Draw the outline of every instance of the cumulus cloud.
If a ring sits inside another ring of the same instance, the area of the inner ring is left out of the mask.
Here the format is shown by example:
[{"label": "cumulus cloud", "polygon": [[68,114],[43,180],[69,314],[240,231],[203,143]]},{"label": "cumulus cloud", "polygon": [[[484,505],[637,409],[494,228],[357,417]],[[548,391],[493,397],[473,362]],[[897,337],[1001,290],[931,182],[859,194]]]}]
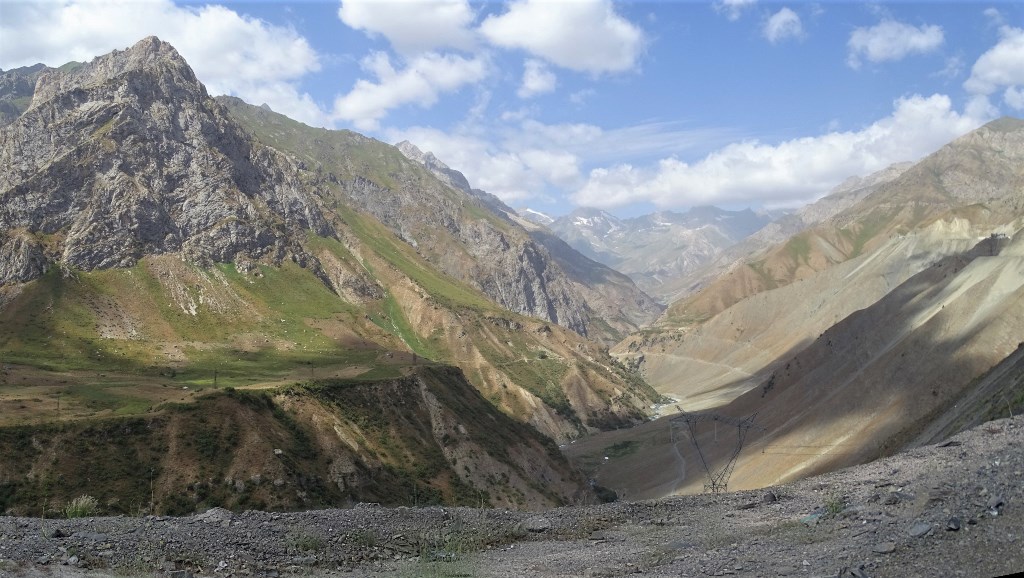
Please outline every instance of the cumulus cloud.
[{"label": "cumulus cloud", "polygon": [[765,21],[762,30],[763,36],[770,42],[774,44],[790,38],[800,38],[803,34],[802,22],[799,16],[794,11],[787,7],[783,7]]},{"label": "cumulus cloud", "polygon": [[155,35],[172,44],[190,64],[212,94],[231,94],[256,103],[265,102],[278,111],[311,124],[322,124],[327,120],[309,95],[299,91],[298,82],[306,74],[319,70],[319,57],[306,40],[292,28],[276,26],[259,19],[242,15],[222,6],[180,7],[167,0],[144,2],[128,0],[66,0],[59,2],[13,2],[4,4],[4,17],[0,23],[0,68],[9,68],[33,64],[40,61],[51,66],[58,66],[70,60],[87,61],[98,55],[130,46],[146,35]]},{"label": "cumulus cloud", "polygon": [[533,200],[547,200],[552,196],[579,189],[586,184],[585,167],[618,160],[684,152],[718,142],[723,144],[736,137],[734,133],[718,129],[690,129],[679,123],[648,123],[607,130],[587,123],[567,123],[547,124],[531,118],[527,109],[503,115],[502,124],[464,125],[451,133],[427,127],[386,130],[388,141],[409,140],[425,151],[432,151],[447,164],[463,172],[474,187],[481,188],[512,204]]},{"label": "cumulus cloud", "polygon": [[718,12],[725,15],[728,20],[735,21],[741,17],[744,10],[753,6],[757,0],[721,0],[713,3],[713,8]]},{"label": "cumulus cloud", "polygon": [[1021,87],[1024,87],[1024,29],[1002,26],[1000,30],[1000,42],[980,56],[973,66],[970,77],[964,84],[964,88],[980,100],[988,101],[988,96],[1004,88],[1003,96],[1005,103],[1018,111],[1024,108],[1021,97]]},{"label": "cumulus cloud", "polygon": [[753,140],[730,144],[691,164],[674,157],[665,158],[652,167],[640,167],[624,164],[591,170],[587,183],[573,195],[573,201],[579,205],[609,208],[645,201],[665,207],[745,202],[787,204],[806,202],[824,193],[850,175],[862,175],[879,170],[895,162],[917,159],[989,120],[955,112],[947,95],[925,97],[916,95],[896,100],[892,114],[858,131],[832,132],[820,136],[795,139],[772,145]]},{"label": "cumulus cloud", "polygon": [[551,71],[543,61],[531,59],[524,62],[524,73],[521,85],[516,94],[521,98],[528,98],[553,91],[556,87],[557,79],[556,75]]},{"label": "cumulus cloud", "polygon": [[564,68],[596,74],[627,71],[635,67],[644,47],[644,35],[641,29],[616,13],[611,0],[581,0],[558,2],[543,0],[516,0],[504,14],[488,16],[478,29],[488,41],[497,46],[509,49],[522,49],[532,55]]},{"label": "cumulus cloud", "polygon": [[413,104],[426,108],[436,103],[440,94],[455,91],[467,84],[477,82],[486,75],[488,66],[483,57],[467,58],[450,54],[424,53],[408,61],[403,69],[396,70],[386,52],[375,52],[362,60],[362,68],[376,78],[376,82],[360,79],[350,92],[336,99],[334,105],[334,117],[353,123],[360,130],[377,130],[381,119],[392,109],[404,105]]},{"label": "cumulus cloud", "polygon": [[923,25],[919,27],[887,19],[872,27],[859,27],[852,32],[848,42],[848,55],[847,64],[852,68],[856,69],[860,67],[862,57],[874,63],[900,60],[911,54],[927,54],[939,48],[944,43],[944,32],[941,26],[933,25]]},{"label": "cumulus cloud", "polygon": [[473,46],[474,40],[470,28],[476,16],[466,0],[391,0],[384,2],[377,0],[343,0],[338,10],[338,17],[351,28],[364,31],[371,35],[380,35],[386,38],[399,53],[408,55],[443,47],[448,47],[466,50]]},{"label": "cumulus cloud", "polygon": [[430,151],[448,165],[464,173],[472,186],[493,193],[507,203],[515,203],[544,197],[548,187],[547,177],[561,182],[570,181],[576,186],[581,180],[574,156],[561,150],[550,148],[543,151],[526,147],[503,146],[499,141],[470,133],[450,133],[427,127],[414,127],[409,129],[388,131],[388,139],[394,141],[409,140],[425,151]]}]

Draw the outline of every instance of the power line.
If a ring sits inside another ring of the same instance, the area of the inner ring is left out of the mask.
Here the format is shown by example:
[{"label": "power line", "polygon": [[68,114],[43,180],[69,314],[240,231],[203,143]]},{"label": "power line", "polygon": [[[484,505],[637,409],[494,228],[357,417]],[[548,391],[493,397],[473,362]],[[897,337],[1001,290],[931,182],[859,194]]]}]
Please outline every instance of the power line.
[{"label": "power line", "polygon": [[[735,467],[738,456],[742,449],[746,436],[750,429],[754,428],[753,421],[758,412],[744,418],[738,418],[710,412],[688,413],[676,406],[680,411],[680,415],[670,420],[674,440],[674,428],[680,425],[685,425],[690,433],[690,437],[706,473],[708,480],[703,489],[714,493],[726,492],[728,481]],[[719,423],[737,428],[737,439],[735,448],[729,456],[724,465],[717,469],[709,465],[704,455],[697,438],[696,427],[699,423],[711,421],[715,427],[715,438],[717,443],[717,427]],[[763,431],[763,428],[756,428]]]}]

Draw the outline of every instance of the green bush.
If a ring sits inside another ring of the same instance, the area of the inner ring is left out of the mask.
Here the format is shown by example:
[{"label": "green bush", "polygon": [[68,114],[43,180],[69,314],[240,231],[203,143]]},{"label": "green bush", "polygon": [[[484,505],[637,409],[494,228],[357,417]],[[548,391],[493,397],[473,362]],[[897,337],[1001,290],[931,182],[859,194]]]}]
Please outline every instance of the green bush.
[{"label": "green bush", "polygon": [[75,518],[88,517],[94,515],[98,508],[98,501],[93,497],[89,495],[82,495],[72,500],[65,506],[64,511],[65,516],[70,519]]}]

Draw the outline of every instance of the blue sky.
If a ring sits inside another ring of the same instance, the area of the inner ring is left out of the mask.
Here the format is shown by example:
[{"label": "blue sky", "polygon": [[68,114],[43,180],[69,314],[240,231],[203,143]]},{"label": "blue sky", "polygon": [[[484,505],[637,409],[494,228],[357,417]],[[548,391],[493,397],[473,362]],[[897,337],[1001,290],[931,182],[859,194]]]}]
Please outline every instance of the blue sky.
[{"label": "blue sky", "polygon": [[919,159],[952,139],[1000,115],[1024,116],[1024,2],[809,3],[732,0],[713,2],[611,2],[604,0],[517,0],[502,2],[379,0],[189,3],[166,0],[23,2],[0,1],[0,68],[88,59],[154,34],[175,45],[213,94],[232,94],[314,125],[350,129],[393,143],[407,139],[465,173],[471,182],[511,204],[559,215],[577,206],[599,206],[623,217],[661,208],[680,210],[705,203],[728,207],[794,206],[815,199],[849,176],[867,174],[895,162]]}]

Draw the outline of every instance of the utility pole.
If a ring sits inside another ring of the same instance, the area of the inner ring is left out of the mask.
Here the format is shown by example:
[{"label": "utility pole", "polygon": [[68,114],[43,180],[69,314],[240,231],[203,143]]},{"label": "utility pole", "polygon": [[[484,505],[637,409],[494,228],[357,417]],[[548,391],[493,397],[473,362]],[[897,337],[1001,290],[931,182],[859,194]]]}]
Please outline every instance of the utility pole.
[{"label": "utility pole", "polygon": [[[706,473],[708,480],[704,487],[705,491],[720,493],[727,490],[727,485],[748,432],[751,428],[763,429],[752,425],[757,413],[744,418],[737,418],[709,412],[703,413],[688,413],[680,410],[680,415],[669,422],[672,429],[672,439],[675,440],[674,427],[685,425],[689,432],[691,440]],[[714,442],[717,443],[717,429],[718,421],[737,428],[737,435],[736,444],[732,452],[726,456],[724,465],[716,468],[708,462],[699,444],[696,429],[697,424],[706,421],[713,421],[713,428]]]}]

